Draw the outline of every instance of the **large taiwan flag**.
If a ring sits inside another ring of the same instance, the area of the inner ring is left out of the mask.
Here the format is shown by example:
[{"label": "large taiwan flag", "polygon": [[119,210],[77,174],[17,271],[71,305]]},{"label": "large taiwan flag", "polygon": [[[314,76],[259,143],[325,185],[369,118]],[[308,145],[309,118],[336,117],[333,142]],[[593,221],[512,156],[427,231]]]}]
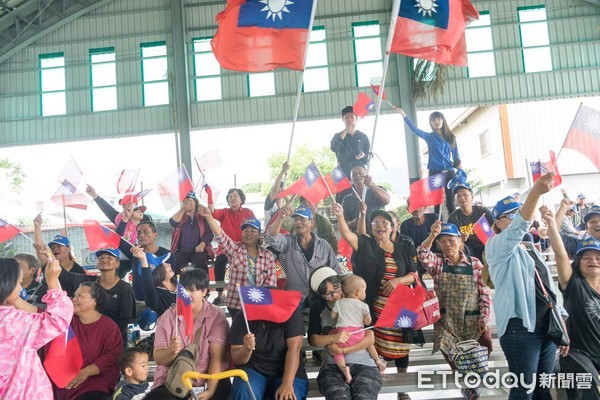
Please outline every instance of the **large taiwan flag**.
[{"label": "large taiwan flag", "polygon": [[239,286],[239,292],[246,319],[250,321],[255,320],[271,321],[277,323],[282,323],[288,320],[294,311],[297,309],[301,299],[301,292],[297,291],[285,291],[253,286]]},{"label": "large taiwan flag", "polygon": [[80,372],[83,362],[81,350],[79,343],[72,328],[69,326],[67,331],[63,334],[53,339],[47,347],[45,359],[43,363],[47,373],[57,387],[61,388],[65,388]]},{"label": "large taiwan flag", "polygon": [[438,205],[443,203],[444,199],[445,173],[438,173],[440,174],[433,175],[415,182],[410,185],[409,210],[410,213],[422,207],[433,206]]},{"label": "large taiwan flag", "polygon": [[313,13],[313,3],[317,0],[228,0],[225,10],[216,16],[219,27],[211,43],[214,54],[221,66],[226,69],[251,72],[261,72],[273,70],[277,68],[287,68],[301,71],[304,67],[304,60]]},{"label": "large taiwan flag", "polygon": [[409,56],[428,60],[440,64],[467,66],[467,51],[464,31],[467,23],[479,18],[478,12],[469,0],[403,0],[401,2],[392,44],[391,51]]}]

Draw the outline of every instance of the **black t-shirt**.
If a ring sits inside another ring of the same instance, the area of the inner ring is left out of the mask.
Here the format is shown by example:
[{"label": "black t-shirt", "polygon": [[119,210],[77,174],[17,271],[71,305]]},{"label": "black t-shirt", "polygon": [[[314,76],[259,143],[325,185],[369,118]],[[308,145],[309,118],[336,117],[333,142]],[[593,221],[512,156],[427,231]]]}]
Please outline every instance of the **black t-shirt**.
[{"label": "black t-shirt", "polygon": [[429,236],[431,226],[433,225],[438,218],[438,215],[434,213],[424,214],[426,220],[420,225],[416,225],[412,217],[402,222],[400,228],[400,233],[411,238],[413,240],[415,247],[420,246],[425,239]]},{"label": "black t-shirt", "polygon": [[465,243],[473,252],[473,256],[481,260],[482,254],[485,247],[481,241],[477,237],[474,233],[473,228],[474,224],[478,221],[481,216],[485,214],[487,220],[490,225],[492,224],[492,219],[491,212],[486,207],[480,206],[472,206],[473,212],[467,216],[463,214],[460,208],[451,213],[448,218],[448,222],[456,225],[461,233],[470,235]]},{"label": "black t-shirt", "polygon": [[586,353],[597,367],[600,365],[600,293],[597,292],[589,285],[581,274],[579,268],[575,268],[569,282],[563,292],[564,306],[570,316],[566,321],[571,341],[571,348],[579,350]]},{"label": "black t-shirt", "polygon": [[[303,316],[298,308],[287,321],[279,324],[265,321],[248,321],[250,330],[255,336],[256,346],[246,366],[265,376],[272,377],[282,377],[284,373],[287,350],[287,345],[286,340],[293,337],[303,337],[305,334]],[[233,320],[230,331],[230,340],[232,345],[243,345],[243,337],[248,333],[242,313],[237,313]],[[308,379],[301,356],[299,356],[300,360],[298,369],[296,373],[295,377],[301,379]]]},{"label": "black t-shirt", "polygon": [[[527,250],[534,262],[536,271],[539,275],[549,296],[552,303],[556,305],[556,297],[552,290],[548,289],[551,287],[549,273],[548,275],[548,270],[543,262],[538,258],[533,249],[529,248]],[[548,319],[549,314],[548,313],[549,309],[548,304],[538,278],[539,277],[535,276],[536,313],[536,320],[546,322]]]}]

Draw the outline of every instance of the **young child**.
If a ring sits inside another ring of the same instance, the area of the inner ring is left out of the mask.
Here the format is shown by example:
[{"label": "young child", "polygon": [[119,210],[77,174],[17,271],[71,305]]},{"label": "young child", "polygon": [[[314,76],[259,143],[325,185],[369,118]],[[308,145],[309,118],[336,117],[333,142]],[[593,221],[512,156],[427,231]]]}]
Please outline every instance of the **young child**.
[{"label": "young child", "polygon": [[148,374],[148,365],[149,357],[146,351],[138,347],[126,348],[121,355],[119,361],[119,369],[124,378],[118,383],[113,396],[113,400],[142,400],[150,390],[147,380]]},{"label": "young child", "polygon": [[[366,283],[360,276],[354,275],[350,275],[343,279],[342,286],[344,297],[336,302],[331,312],[332,318],[337,319],[335,331],[346,331],[350,333],[357,332],[352,334],[346,343],[338,343],[339,346],[343,348],[351,346],[359,342],[364,336],[364,331],[356,332],[364,328],[364,325],[369,325],[372,320],[368,305],[364,301],[366,294]],[[346,364],[344,354],[338,354],[333,357],[336,364],[345,376],[349,384],[352,378],[350,373],[350,369]],[[382,373],[386,370],[386,364],[381,361],[376,351],[375,347],[372,345],[367,348],[368,353],[373,359]]]}]

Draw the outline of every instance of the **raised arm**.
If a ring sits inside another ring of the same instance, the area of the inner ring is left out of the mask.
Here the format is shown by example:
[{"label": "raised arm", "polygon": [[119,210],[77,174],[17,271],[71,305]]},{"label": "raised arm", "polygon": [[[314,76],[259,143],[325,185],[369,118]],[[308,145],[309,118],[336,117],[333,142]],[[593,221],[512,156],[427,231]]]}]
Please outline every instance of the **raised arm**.
[{"label": "raised arm", "polygon": [[357,235],[366,235],[367,233],[366,219],[367,207],[366,203],[361,201],[360,203],[359,201],[359,214],[357,226]]},{"label": "raised arm", "polygon": [[86,189],[86,193],[88,193],[96,203],[105,215],[111,222],[115,223],[116,218],[120,213],[105,200],[96,193],[95,189],[91,185],[87,185]]},{"label": "raised arm", "polygon": [[181,207],[170,219],[169,222],[173,227],[177,227],[179,222],[180,222],[185,212],[185,207],[184,209],[183,203]]},{"label": "raised arm", "polygon": [[358,250],[358,236],[350,230],[345,220],[342,206],[336,202],[332,202],[331,209],[333,215],[337,217],[338,223],[338,228],[342,237],[346,240],[353,250],[356,251]]},{"label": "raised arm", "polygon": [[272,187],[271,188],[269,194],[269,196],[271,200],[275,200],[276,197],[279,192],[281,185],[282,182],[285,175],[289,170],[290,167],[288,162],[287,161],[283,163],[281,170],[275,180]]},{"label": "raised arm", "polygon": [[558,223],[550,209],[546,206],[542,206],[540,209],[542,219],[547,226],[547,230],[555,257],[556,265],[560,287],[566,288],[572,276],[572,269],[569,257],[559,232],[557,224]]},{"label": "raised arm", "polygon": [[44,244],[41,227],[43,221],[40,213],[35,217],[33,221],[34,225],[34,247],[36,250],[36,254],[39,260],[41,265],[45,265],[48,259],[47,252],[44,250],[48,247]]}]

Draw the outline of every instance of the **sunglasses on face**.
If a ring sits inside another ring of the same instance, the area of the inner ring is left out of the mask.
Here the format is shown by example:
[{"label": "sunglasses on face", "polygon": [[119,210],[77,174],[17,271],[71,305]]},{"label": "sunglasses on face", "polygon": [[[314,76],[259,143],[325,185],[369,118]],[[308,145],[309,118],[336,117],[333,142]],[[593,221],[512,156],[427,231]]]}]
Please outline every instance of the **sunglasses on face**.
[{"label": "sunglasses on face", "polygon": [[510,213],[512,214],[506,214],[499,217],[498,218],[498,219],[507,218],[510,220],[513,220],[515,216],[515,213]]},{"label": "sunglasses on face", "polygon": [[333,296],[341,291],[341,285],[339,284],[335,284],[332,291],[327,292],[322,296],[326,299],[332,298]]}]

